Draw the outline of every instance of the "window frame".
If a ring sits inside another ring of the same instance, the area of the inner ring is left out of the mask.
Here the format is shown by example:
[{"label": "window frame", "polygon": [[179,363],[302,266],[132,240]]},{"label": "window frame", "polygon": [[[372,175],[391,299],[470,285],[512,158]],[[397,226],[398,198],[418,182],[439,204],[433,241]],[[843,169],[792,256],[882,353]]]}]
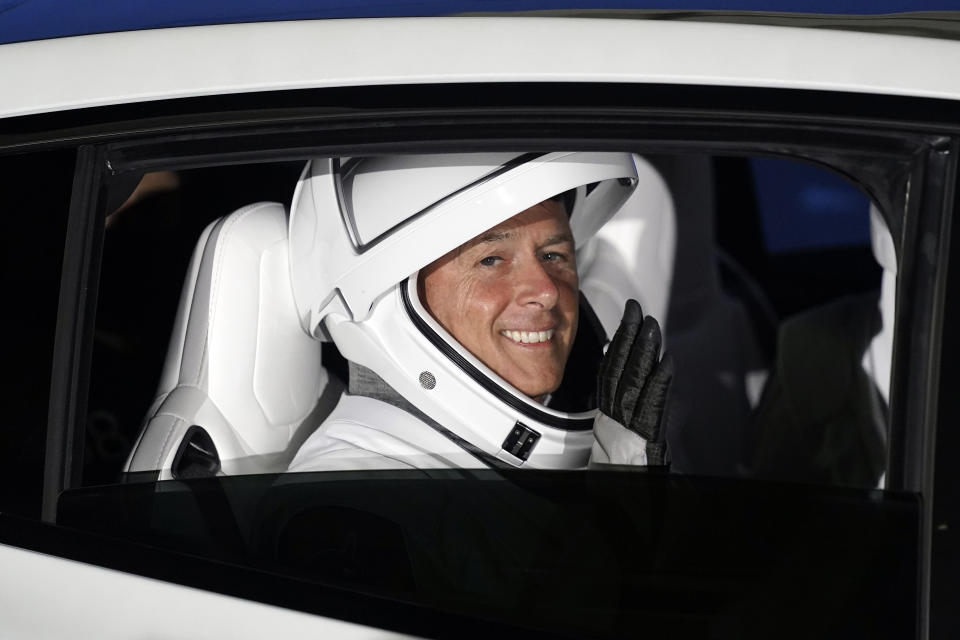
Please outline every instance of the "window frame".
[{"label": "window frame", "polygon": [[[643,152],[708,152],[734,155],[765,154],[817,161],[864,184],[888,216],[900,260],[891,396],[888,487],[923,495],[921,618],[928,621],[935,459],[947,454],[934,448],[946,406],[957,401],[939,394],[942,339],[949,259],[960,124],[951,101],[782,89],[748,89],[684,86],[533,83],[441,86],[428,85],[297,91],[176,100],[0,120],[0,154],[62,146],[79,147],[65,246],[50,396],[43,512],[44,521],[54,522],[57,496],[63,489],[76,486],[83,451],[78,424],[86,403],[103,231],[103,209],[110,183],[134,172],[343,154],[519,148],[628,149]],[[892,190],[879,187],[898,171],[901,179]]]}]

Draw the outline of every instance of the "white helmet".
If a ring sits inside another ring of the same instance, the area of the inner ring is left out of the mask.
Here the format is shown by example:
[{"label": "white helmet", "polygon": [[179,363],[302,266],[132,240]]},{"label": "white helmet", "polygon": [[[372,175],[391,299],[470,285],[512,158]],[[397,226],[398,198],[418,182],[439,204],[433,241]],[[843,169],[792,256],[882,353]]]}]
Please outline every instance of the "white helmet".
[{"label": "white helmet", "polygon": [[626,202],[637,184],[636,159],[629,153],[563,152],[542,154],[490,153],[413,155],[369,158],[324,158],[312,160],[304,170],[293,198],[290,221],[290,259],[295,301],[304,329],[316,338],[331,338],[346,359],[370,369],[418,409],[432,425],[490,464],[495,458],[510,465],[541,468],[569,468],[586,465],[593,439],[592,426],[595,410],[570,413],[551,409],[532,400],[488,368],[444,330],[425,309],[416,293],[419,270],[458,246],[531,206],[569,190],[576,190],[570,220],[576,246],[581,247]]}]

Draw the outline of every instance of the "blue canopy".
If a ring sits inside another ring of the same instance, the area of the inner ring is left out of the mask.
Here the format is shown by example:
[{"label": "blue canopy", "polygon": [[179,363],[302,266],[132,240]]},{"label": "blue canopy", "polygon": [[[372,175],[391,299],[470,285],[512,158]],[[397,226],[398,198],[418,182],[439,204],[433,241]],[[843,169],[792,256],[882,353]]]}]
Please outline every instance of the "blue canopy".
[{"label": "blue canopy", "polygon": [[326,18],[408,16],[436,16],[467,12],[501,12],[556,9],[604,9],[780,11],[785,12],[835,14],[879,14],[909,11],[960,9],[960,0],[702,0],[698,3],[687,0],[535,0],[145,0],[0,0],[0,44],[73,35],[178,26]]}]

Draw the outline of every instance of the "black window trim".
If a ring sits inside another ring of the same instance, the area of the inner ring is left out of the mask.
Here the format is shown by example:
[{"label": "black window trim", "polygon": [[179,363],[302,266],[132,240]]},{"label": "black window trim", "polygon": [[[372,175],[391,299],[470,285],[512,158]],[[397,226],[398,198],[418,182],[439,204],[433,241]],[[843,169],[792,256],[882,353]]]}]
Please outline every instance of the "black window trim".
[{"label": "black window trim", "polygon": [[103,162],[103,149],[85,144],[78,151],[67,224],[52,364],[45,458],[42,519],[51,523],[55,518],[56,500],[61,490],[79,484],[84,442],[81,417],[85,415],[90,360],[92,349],[92,331],[88,331],[95,321],[97,287],[104,220],[99,211],[99,199],[103,191],[100,187]]}]

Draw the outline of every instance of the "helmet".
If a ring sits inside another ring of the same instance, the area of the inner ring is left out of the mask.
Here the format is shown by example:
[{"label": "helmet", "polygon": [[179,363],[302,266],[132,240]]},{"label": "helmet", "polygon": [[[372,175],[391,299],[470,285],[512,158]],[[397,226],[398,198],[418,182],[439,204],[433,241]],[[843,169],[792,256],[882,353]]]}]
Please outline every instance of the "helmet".
[{"label": "helmet", "polygon": [[455,340],[425,309],[418,295],[417,281],[420,269],[479,234],[546,199],[574,190],[570,221],[576,247],[580,247],[627,202],[637,183],[636,158],[630,153],[564,152],[556,153],[483,153],[408,155],[366,158],[317,158],[308,163],[295,190],[290,219],[290,254],[294,299],[304,329],[316,338],[332,340],[347,359],[371,369],[448,435],[487,461],[497,459],[510,465],[543,468],[568,468],[586,465],[592,443],[593,410],[564,412],[537,403],[500,377]]}]

